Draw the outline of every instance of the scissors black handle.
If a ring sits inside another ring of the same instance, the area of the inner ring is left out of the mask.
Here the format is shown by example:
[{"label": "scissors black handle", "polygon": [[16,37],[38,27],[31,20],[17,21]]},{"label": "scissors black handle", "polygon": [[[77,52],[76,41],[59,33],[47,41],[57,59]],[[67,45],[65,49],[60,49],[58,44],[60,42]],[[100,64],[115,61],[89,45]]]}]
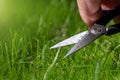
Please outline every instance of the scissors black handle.
[{"label": "scissors black handle", "polygon": [[120,32],[120,24],[114,24],[116,25],[111,25],[106,32],[106,35],[112,35],[117,33]]},{"label": "scissors black handle", "polygon": [[112,20],[115,16],[120,15],[120,8],[117,8],[113,10],[107,10],[109,11],[105,10],[103,12],[103,16],[99,19],[96,21],[96,24],[105,26],[107,24]]}]

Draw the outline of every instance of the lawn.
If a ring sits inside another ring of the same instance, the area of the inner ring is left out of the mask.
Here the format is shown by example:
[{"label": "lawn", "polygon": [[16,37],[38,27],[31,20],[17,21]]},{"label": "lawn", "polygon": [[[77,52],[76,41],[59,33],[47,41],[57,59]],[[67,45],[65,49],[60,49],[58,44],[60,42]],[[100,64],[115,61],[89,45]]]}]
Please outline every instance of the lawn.
[{"label": "lawn", "polygon": [[80,18],[76,2],[76,0],[18,0],[20,1],[12,0],[0,0],[0,80],[120,80],[120,34],[116,34],[108,37],[109,36],[104,36],[98,39],[86,47],[82,49],[74,54],[64,59],[63,58],[68,51],[73,46],[62,47],[64,48],[54,49],[50,50],[50,47],[62,40],[88,29],[87,25]]}]

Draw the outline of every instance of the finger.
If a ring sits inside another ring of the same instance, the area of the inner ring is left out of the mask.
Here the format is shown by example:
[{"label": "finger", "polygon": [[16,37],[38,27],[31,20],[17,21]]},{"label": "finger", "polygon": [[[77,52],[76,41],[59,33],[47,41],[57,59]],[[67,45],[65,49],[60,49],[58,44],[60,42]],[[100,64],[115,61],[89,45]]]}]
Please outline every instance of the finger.
[{"label": "finger", "polygon": [[77,0],[79,11],[82,18],[84,22],[90,26],[92,26],[96,20],[100,18],[102,14],[101,5],[100,7],[101,3],[101,0]]},{"label": "finger", "polygon": [[102,5],[101,6],[103,10],[110,10],[114,9],[119,6],[120,6],[120,0],[102,0]]}]

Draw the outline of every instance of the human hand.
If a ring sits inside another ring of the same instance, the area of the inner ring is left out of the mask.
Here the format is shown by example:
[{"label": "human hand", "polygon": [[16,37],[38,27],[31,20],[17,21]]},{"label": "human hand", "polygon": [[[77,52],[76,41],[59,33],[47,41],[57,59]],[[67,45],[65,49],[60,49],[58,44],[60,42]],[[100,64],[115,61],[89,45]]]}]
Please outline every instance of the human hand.
[{"label": "human hand", "polygon": [[[89,25],[90,27],[93,26],[94,23],[103,15],[102,11],[105,10],[110,10],[114,9],[119,6],[120,6],[120,0],[77,0],[79,10],[81,17],[85,23]],[[116,16],[114,20],[118,23],[120,23],[120,16],[117,16],[117,18]]]}]

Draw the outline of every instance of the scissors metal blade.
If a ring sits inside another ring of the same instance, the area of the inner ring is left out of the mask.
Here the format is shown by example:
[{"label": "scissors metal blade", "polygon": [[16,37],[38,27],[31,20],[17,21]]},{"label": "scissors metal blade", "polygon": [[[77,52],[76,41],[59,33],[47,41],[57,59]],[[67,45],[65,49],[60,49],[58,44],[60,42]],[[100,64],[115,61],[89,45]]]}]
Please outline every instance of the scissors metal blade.
[{"label": "scissors metal blade", "polygon": [[50,48],[51,49],[60,47],[69,45],[78,43],[78,41],[82,39],[82,37],[86,35],[88,32],[89,31],[85,31],[83,32],[78,34],[71,37],[60,42]]},{"label": "scissors metal blade", "polygon": [[[66,54],[64,58],[65,58],[71,54],[74,53],[80,49],[84,47],[95,40],[102,35],[105,34],[106,30],[107,29],[103,26],[99,25],[95,25],[93,28],[93,29],[87,31],[86,35],[80,40],[79,39],[78,43],[75,44],[70,51]],[[99,33],[99,31],[100,31],[100,32]]]}]

